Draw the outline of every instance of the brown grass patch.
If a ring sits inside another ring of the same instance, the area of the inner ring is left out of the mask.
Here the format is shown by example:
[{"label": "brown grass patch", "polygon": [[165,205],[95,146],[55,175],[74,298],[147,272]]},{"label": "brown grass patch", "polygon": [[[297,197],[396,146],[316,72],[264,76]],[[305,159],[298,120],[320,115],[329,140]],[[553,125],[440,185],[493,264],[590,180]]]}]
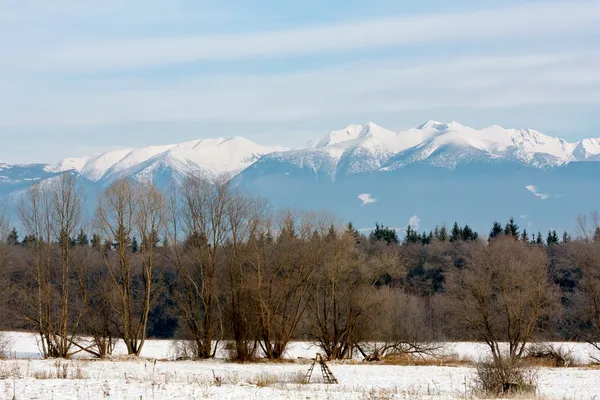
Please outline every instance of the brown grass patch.
[{"label": "brown grass patch", "polygon": [[455,355],[449,355],[434,357],[425,357],[409,354],[400,354],[396,355],[391,355],[384,358],[380,363],[386,365],[411,366],[456,366],[454,367],[463,366],[470,366],[474,365],[472,361],[460,358]]}]

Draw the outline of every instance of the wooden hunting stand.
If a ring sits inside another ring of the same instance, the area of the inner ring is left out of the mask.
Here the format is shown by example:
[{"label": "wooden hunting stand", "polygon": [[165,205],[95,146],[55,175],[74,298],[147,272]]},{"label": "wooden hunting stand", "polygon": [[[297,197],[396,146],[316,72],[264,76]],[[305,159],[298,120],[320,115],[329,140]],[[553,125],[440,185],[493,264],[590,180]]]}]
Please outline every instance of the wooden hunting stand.
[{"label": "wooden hunting stand", "polygon": [[309,383],[312,376],[313,371],[316,364],[318,362],[320,366],[323,379],[326,384],[338,384],[338,382],[325,362],[323,358],[320,353],[317,353],[315,358],[308,371],[305,377],[305,383]]}]

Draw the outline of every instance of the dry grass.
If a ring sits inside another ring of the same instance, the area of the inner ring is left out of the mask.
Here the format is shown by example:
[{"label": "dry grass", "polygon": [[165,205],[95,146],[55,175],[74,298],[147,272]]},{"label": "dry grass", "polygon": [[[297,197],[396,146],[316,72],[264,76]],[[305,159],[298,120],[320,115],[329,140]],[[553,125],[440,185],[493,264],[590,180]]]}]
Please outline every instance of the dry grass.
[{"label": "dry grass", "polygon": [[74,380],[87,379],[87,376],[83,369],[81,361],[72,363],[61,360],[56,360],[52,368],[42,370],[38,370],[33,373],[33,378],[42,380],[55,379],[69,379]]},{"label": "dry grass", "polygon": [[573,350],[563,345],[558,346],[550,344],[540,343],[536,343],[528,348],[526,356],[522,358],[523,363],[530,366],[554,368],[571,367],[579,366],[573,355]]},{"label": "dry grass", "polygon": [[452,366],[456,367],[461,366],[472,366],[475,364],[470,360],[461,358],[456,355],[448,355],[436,357],[425,357],[408,354],[398,354],[389,356],[383,359],[380,363],[386,365],[409,366]]},{"label": "dry grass", "polygon": [[297,384],[299,385],[308,383],[305,380],[304,373],[300,372],[295,373],[281,374],[276,374],[262,373],[249,379],[248,382],[259,387],[267,387],[274,386],[280,384]]}]

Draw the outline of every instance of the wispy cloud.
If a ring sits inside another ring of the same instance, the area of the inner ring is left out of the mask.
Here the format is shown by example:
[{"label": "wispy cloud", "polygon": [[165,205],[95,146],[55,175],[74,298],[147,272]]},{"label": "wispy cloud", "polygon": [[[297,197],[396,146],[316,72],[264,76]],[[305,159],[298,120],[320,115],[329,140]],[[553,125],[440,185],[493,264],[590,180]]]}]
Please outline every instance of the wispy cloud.
[{"label": "wispy cloud", "polygon": [[535,196],[540,198],[541,200],[545,200],[549,198],[550,196],[550,195],[543,193],[538,192],[538,190],[536,186],[532,185],[527,185],[529,186],[524,187],[529,191]]},{"label": "wispy cloud", "polygon": [[479,11],[469,11],[454,13],[433,13],[391,18],[346,22],[273,31],[200,35],[147,37],[139,39],[126,39],[95,41],[78,46],[54,47],[40,49],[24,57],[25,68],[40,68],[65,71],[81,71],[113,69],[134,69],[199,62],[209,60],[227,60],[264,57],[280,57],[350,51],[424,43],[477,42],[522,38],[551,37],[561,38],[567,35],[600,30],[597,17],[600,13],[600,2],[590,1],[553,1]]},{"label": "wispy cloud", "polygon": [[364,194],[359,194],[358,197],[361,201],[363,206],[364,205],[365,205],[377,202],[377,198],[376,200],[372,195],[367,193],[362,193]]},{"label": "wispy cloud", "polygon": [[[599,78],[595,68],[600,66],[600,52],[463,57],[446,60],[427,60],[371,62],[356,62],[298,72],[285,72],[270,74],[215,74],[188,77],[177,80],[104,78],[87,82],[64,82],[12,81],[7,77],[0,87],[0,125],[70,124],[99,124],[115,122],[213,120],[228,119],[262,121],[280,121],[317,116],[377,112],[391,112],[464,107],[473,108],[499,108],[546,104],[600,104],[600,86],[594,84]],[[580,83],[568,83],[558,75],[580,76]]]}]

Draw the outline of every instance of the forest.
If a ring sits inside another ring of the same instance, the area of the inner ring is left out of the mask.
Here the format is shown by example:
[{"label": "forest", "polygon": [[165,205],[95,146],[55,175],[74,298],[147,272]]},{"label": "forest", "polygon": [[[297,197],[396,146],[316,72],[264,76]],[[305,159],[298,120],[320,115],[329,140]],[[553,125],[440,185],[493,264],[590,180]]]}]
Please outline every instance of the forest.
[{"label": "forest", "polygon": [[345,359],[359,353],[369,360],[378,360],[390,351],[429,352],[440,341],[478,341],[487,343],[494,358],[501,358],[499,342],[507,342],[510,357],[521,357],[528,342],[551,340],[590,342],[600,351],[600,220],[595,212],[579,218],[577,234],[529,234],[511,218],[505,223],[491,222],[489,232],[477,234],[467,225],[440,226],[430,232],[420,233],[408,226],[402,239],[397,231],[379,223],[367,236],[328,212],[272,209],[265,201],[236,191],[225,179],[210,182],[190,175],[164,193],[150,184],[121,179],[111,184],[98,198],[94,215],[85,215],[85,200],[74,176],[66,172],[50,184],[32,186],[19,203],[16,221],[3,220],[0,250],[0,307],[4,316],[0,330],[26,330],[36,332],[43,357],[69,357],[82,351],[98,358],[110,355],[117,341],[123,341],[130,355],[139,355],[147,338],[173,338],[185,341],[187,354],[196,360],[214,357],[219,340],[231,343],[232,360],[244,361],[258,358],[281,359],[292,340],[316,342],[328,359]]}]

